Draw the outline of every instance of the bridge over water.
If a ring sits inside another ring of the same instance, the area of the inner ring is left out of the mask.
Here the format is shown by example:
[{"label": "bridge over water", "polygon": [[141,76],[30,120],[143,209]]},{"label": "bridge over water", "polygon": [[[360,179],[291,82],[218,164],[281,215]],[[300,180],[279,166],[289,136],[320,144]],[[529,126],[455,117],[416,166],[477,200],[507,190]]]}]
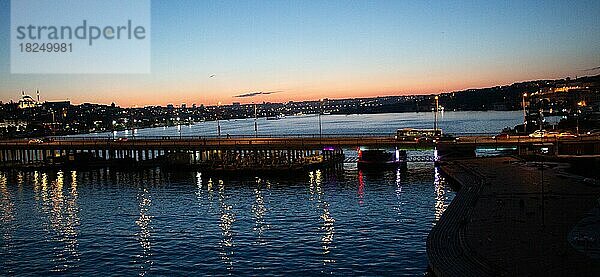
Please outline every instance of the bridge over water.
[{"label": "bridge over water", "polygon": [[494,138],[490,135],[474,134],[461,135],[452,140],[422,142],[398,140],[393,136],[374,134],[358,135],[302,135],[243,137],[139,137],[123,139],[85,137],[56,137],[44,140],[35,140],[17,139],[0,141],[0,163],[19,163],[23,164],[45,162],[51,159],[86,155],[87,160],[114,160],[149,161],[168,157],[176,163],[180,162],[194,164],[218,161],[229,161],[244,160],[249,166],[254,163],[289,164],[306,161],[319,156],[329,159],[341,155],[344,148],[368,147],[378,148],[417,149],[437,149],[440,156],[474,156],[476,148],[493,148],[508,147],[516,149],[521,155],[541,150],[553,155],[600,155],[600,136],[581,136],[573,138],[533,138],[525,136],[515,136],[504,139]]}]

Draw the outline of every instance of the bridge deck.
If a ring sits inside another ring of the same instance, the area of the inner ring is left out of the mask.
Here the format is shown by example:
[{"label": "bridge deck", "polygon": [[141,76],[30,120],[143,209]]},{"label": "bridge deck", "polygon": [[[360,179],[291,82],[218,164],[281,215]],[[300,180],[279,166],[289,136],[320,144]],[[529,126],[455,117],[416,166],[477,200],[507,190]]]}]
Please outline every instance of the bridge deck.
[{"label": "bridge deck", "polygon": [[[0,149],[97,149],[101,148],[122,149],[233,149],[318,149],[324,147],[356,147],[360,146],[414,148],[432,148],[435,143],[418,143],[414,141],[402,141],[390,136],[358,136],[356,137],[287,137],[253,138],[205,138],[175,137],[149,138],[139,137],[134,139],[120,140],[101,138],[56,138],[50,141],[40,143],[24,139],[0,141]],[[494,139],[489,136],[466,136],[459,138],[455,141],[438,141],[437,145],[490,146],[513,146],[524,145],[564,143],[600,143],[600,136],[583,136],[575,138],[532,138],[524,136],[517,136],[506,139]]]}]

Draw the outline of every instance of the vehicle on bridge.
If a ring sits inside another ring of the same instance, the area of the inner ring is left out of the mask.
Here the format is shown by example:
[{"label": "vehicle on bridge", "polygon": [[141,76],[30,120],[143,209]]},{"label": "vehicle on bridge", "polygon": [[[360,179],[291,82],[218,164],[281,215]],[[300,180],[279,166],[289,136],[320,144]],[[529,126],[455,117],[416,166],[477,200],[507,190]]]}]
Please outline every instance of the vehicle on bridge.
[{"label": "vehicle on bridge", "polygon": [[585,134],[590,135],[600,136],[600,129],[593,129],[591,130],[590,130]]},{"label": "vehicle on bridge", "polygon": [[40,139],[30,139],[29,141],[28,139],[28,144],[41,144],[44,142]]},{"label": "vehicle on bridge", "polygon": [[451,134],[444,134],[434,140],[434,142],[457,142],[459,139],[459,137],[456,137]]},{"label": "vehicle on bridge", "polygon": [[529,137],[534,138],[555,138],[560,136],[561,135],[557,132],[553,131],[540,130],[536,130],[536,131],[530,134],[529,133]]},{"label": "vehicle on bridge", "polygon": [[404,128],[397,130],[395,138],[402,141],[411,141],[424,142],[433,141],[437,139],[442,137],[442,129],[422,129]]},{"label": "vehicle on bridge", "polygon": [[577,136],[577,135],[570,132],[562,132],[558,134],[558,137],[561,138],[576,138]]},{"label": "vehicle on bridge", "polygon": [[506,133],[500,133],[500,134],[493,136],[492,139],[497,140],[506,140],[510,139],[510,134]]}]

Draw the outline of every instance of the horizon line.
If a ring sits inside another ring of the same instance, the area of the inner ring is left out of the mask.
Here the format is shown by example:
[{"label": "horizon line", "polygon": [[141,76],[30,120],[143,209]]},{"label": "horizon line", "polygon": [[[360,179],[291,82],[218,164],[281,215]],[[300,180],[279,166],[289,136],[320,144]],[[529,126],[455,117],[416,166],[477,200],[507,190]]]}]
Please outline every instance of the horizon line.
[{"label": "horizon line", "polygon": [[[498,84],[479,87],[467,87],[450,91],[442,91],[438,93],[432,92],[405,94],[387,94],[374,96],[344,97],[340,98],[322,97],[318,99],[291,100],[285,101],[259,101],[255,104],[266,103],[275,103],[304,102],[316,102],[324,100],[322,99],[333,100],[358,99],[380,98],[387,97],[399,97],[422,96],[432,96],[465,91],[472,90],[477,90],[498,87],[511,86],[516,84],[540,81],[544,81],[553,80],[551,81],[565,80],[572,77],[569,76],[560,78],[532,79],[526,80],[514,81],[509,84]],[[127,108],[162,107],[166,107],[169,105],[177,106],[178,108],[182,104],[189,104],[193,105],[198,103],[185,103],[176,104],[173,102],[168,102],[165,104],[158,104],[136,105],[122,106],[113,101],[111,103],[91,102],[88,102],[70,103],[72,105],[92,104],[109,106],[114,103],[116,107]],[[253,104],[254,102],[233,101],[229,104],[221,104],[223,106],[231,105],[234,103],[239,103],[243,105]],[[41,103],[48,102],[54,102],[67,101],[71,102],[71,100],[67,98],[68,99],[61,99],[40,101]],[[593,74],[595,75],[576,76],[574,80],[584,78],[600,76],[600,74]],[[217,103],[209,104],[200,103],[199,105],[203,105],[206,107],[218,106],[222,101],[217,101]],[[10,99],[5,102],[0,100],[1,104],[16,103],[21,99],[16,101]],[[28,96],[34,97],[22,89],[21,92]],[[233,95],[229,98],[238,98],[243,99],[246,97],[237,97],[237,95]],[[36,93],[41,91],[39,89],[35,89]]]}]

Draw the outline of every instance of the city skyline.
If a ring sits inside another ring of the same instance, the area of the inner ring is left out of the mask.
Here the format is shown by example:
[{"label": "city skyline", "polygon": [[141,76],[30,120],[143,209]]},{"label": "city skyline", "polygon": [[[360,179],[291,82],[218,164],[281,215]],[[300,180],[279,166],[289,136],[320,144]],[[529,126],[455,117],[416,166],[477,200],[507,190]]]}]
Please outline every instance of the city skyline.
[{"label": "city skyline", "polygon": [[29,97],[40,104],[47,103],[63,102],[67,101],[73,105],[91,104],[109,106],[113,104],[122,108],[167,107],[186,108],[199,107],[203,106],[210,107],[240,105],[269,104],[306,103],[324,101],[336,101],[377,99],[392,98],[431,97],[435,96],[452,95],[455,93],[461,93],[473,91],[480,91],[497,88],[509,88],[517,84],[534,83],[544,81],[549,81],[552,87],[557,81],[571,80],[573,82],[580,80],[592,78],[598,78],[599,74],[587,75],[571,79],[568,75],[563,78],[551,79],[526,80],[505,84],[499,84],[494,86],[482,87],[474,87],[450,91],[442,91],[433,93],[405,94],[369,95],[353,97],[323,97],[316,99],[310,99],[271,101],[256,101],[255,96],[276,94],[283,91],[261,92],[251,92],[233,96],[231,102],[224,102],[220,101],[215,103],[189,102],[176,103],[172,102],[142,105],[120,105],[114,101],[107,103],[85,101],[83,102],[74,102],[70,99],[50,99],[44,98],[43,90],[35,89],[29,91],[21,90],[18,98],[10,99],[5,102],[0,99],[0,103],[18,103],[23,100],[23,97]]},{"label": "city skyline", "polygon": [[[363,2],[312,2],[288,1],[274,2],[252,1],[238,2],[152,1],[152,73],[123,75],[113,74],[94,75],[10,74],[9,54],[10,0],[0,0],[0,26],[6,31],[0,32],[0,101],[18,100],[22,90],[31,95],[40,89],[43,99],[52,100],[68,99],[75,103],[87,102],[109,104],[113,102],[123,107],[191,103],[210,105],[235,102],[277,102],[397,95],[428,94],[509,84],[529,80],[562,78],[597,74],[600,63],[600,25],[596,12],[600,7],[600,3],[589,1],[566,3],[561,1],[498,3],[483,1],[475,3],[438,3],[434,5],[419,2],[389,1]],[[235,97],[243,94],[278,91],[272,94],[259,94],[251,98]]]}]

